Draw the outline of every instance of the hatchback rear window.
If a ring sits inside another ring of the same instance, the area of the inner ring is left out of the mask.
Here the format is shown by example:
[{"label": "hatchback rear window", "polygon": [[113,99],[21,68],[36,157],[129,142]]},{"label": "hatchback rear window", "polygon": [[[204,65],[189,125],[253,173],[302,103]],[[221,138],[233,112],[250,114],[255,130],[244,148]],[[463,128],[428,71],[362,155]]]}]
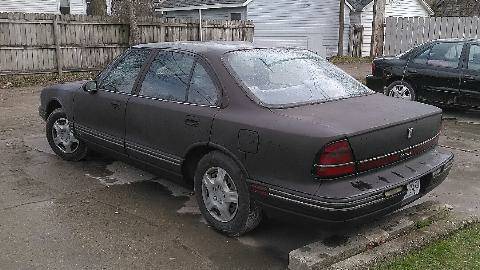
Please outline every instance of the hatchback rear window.
[{"label": "hatchback rear window", "polygon": [[365,95],[374,93],[365,86],[332,64],[312,52],[305,50],[271,49],[252,49],[228,53],[226,58],[237,79],[241,81],[260,104],[269,107],[278,107],[303,104],[316,103]]}]

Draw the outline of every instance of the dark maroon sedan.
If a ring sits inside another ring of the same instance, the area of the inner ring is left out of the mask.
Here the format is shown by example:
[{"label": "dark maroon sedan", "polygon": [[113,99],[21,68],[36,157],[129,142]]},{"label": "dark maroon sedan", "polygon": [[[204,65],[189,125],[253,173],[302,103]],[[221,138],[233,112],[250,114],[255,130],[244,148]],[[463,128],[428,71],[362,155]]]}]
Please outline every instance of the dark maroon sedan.
[{"label": "dark maroon sedan", "polygon": [[192,43],[151,44],[136,46],[128,50],[111,64],[93,81],[73,83],[46,88],[41,95],[40,115],[46,120],[47,138],[53,150],[63,159],[77,161],[85,157],[88,149],[101,150],[120,158],[158,170],[163,176],[183,179],[193,184],[200,209],[207,221],[224,234],[237,235],[247,232],[259,224],[264,209],[275,208],[329,222],[345,222],[388,213],[421,197],[441,183],[449,173],[454,155],[437,147],[442,115],[442,111],[436,107],[376,94],[334,66],[310,51],[300,50],[257,48],[245,43]]}]

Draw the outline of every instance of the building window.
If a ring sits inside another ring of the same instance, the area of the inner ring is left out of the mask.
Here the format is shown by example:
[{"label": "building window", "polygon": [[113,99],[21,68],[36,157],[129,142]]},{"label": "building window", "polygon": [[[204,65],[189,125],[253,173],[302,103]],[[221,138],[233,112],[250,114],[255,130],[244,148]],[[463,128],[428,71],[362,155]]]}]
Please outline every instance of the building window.
[{"label": "building window", "polygon": [[61,0],[60,3],[60,13],[65,15],[66,14],[70,14],[70,0]]},{"label": "building window", "polygon": [[242,18],[241,13],[231,13],[231,20],[241,20]]}]

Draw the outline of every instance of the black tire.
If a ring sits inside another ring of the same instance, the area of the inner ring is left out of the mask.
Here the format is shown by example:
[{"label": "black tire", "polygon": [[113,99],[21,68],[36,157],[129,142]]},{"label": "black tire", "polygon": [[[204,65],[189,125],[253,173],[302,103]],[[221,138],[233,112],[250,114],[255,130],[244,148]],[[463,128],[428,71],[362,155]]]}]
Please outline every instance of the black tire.
[{"label": "black tire", "polygon": [[[195,173],[194,180],[195,195],[201,212],[204,218],[217,230],[231,237],[236,237],[251,231],[259,225],[262,219],[262,210],[250,198],[245,175],[242,170],[232,158],[219,151],[214,151],[205,155],[199,162]],[[203,176],[213,168],[223,168],[235,185],[236,191],[238,194],[238,202],[235,216],[230,221],[222,222],[216,219],[206,207],[203,197]]]},{"label": "black tire", "polygon": [[75,145],[75,150],[70,153],[68,153],[62,150],[61,147],[54,142],[54,135],[53,131],[55,122],[60,119],[67,119],[66,113],[60,108],[53,111],[48,117],[46,123],[46,136],[49,144],[53,151],[59,156],[63,159],[69,161],[79,161],[86,157],[88,151],[87,147],[83,141],[79,140]]},{"label": "black tire", "polygon": [[401,86],[405,87],[408,89],[409,95],[410,96],[409,100],[415,101],[416,99],[416,93],[414,89],[408,82],[398,80],[400,81],[395,81],[390,84],[386,89],[384,94],[388,96],[394,97],[398,97],[399,96],[395,96],[394,91],[395,91],[394,88]]}]

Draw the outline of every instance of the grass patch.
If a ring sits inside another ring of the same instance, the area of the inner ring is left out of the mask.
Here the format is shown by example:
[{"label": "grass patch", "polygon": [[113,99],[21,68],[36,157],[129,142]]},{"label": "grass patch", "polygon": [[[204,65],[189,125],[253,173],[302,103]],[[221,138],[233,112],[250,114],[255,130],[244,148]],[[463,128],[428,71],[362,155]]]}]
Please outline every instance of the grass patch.
[{"label": "grass patch", "polygon": [[54,84],[76,81],[81,80],[86,80],[94,78],[96,74],[95,72],[70,72],[66,73],[63,73],[62,77],[59,77],[58,74],[53,73],[51,74],[43,74],[21,75],[0,75],[0,89],[5,89],[19,87],[40,86],[44,86]]},{"label": "grass patch", "polygon": [[371,63],[373,60],[373,58],[369,57],[360,57],[342,56],[335,56],[331,58],[330,59],[329,61],[334,64],[346,64],[365,63]]},{"label": "grass patch", "polygon": [[433,221],[431,219],[427,218],[427,219],[420,220],[416,222],[416,227],[417,229],[421,229],[431,225]]},{"label": "grass patch", "polygon": [[430,244],[420,249],[407,254],[406,256],[398,258],[390,262],[379,265],[376,269],[380,270],[435,270],[439,269],[446,270],[469,269],[480,269],[480,224],[474,224],[460,230],[445,238]]}]

